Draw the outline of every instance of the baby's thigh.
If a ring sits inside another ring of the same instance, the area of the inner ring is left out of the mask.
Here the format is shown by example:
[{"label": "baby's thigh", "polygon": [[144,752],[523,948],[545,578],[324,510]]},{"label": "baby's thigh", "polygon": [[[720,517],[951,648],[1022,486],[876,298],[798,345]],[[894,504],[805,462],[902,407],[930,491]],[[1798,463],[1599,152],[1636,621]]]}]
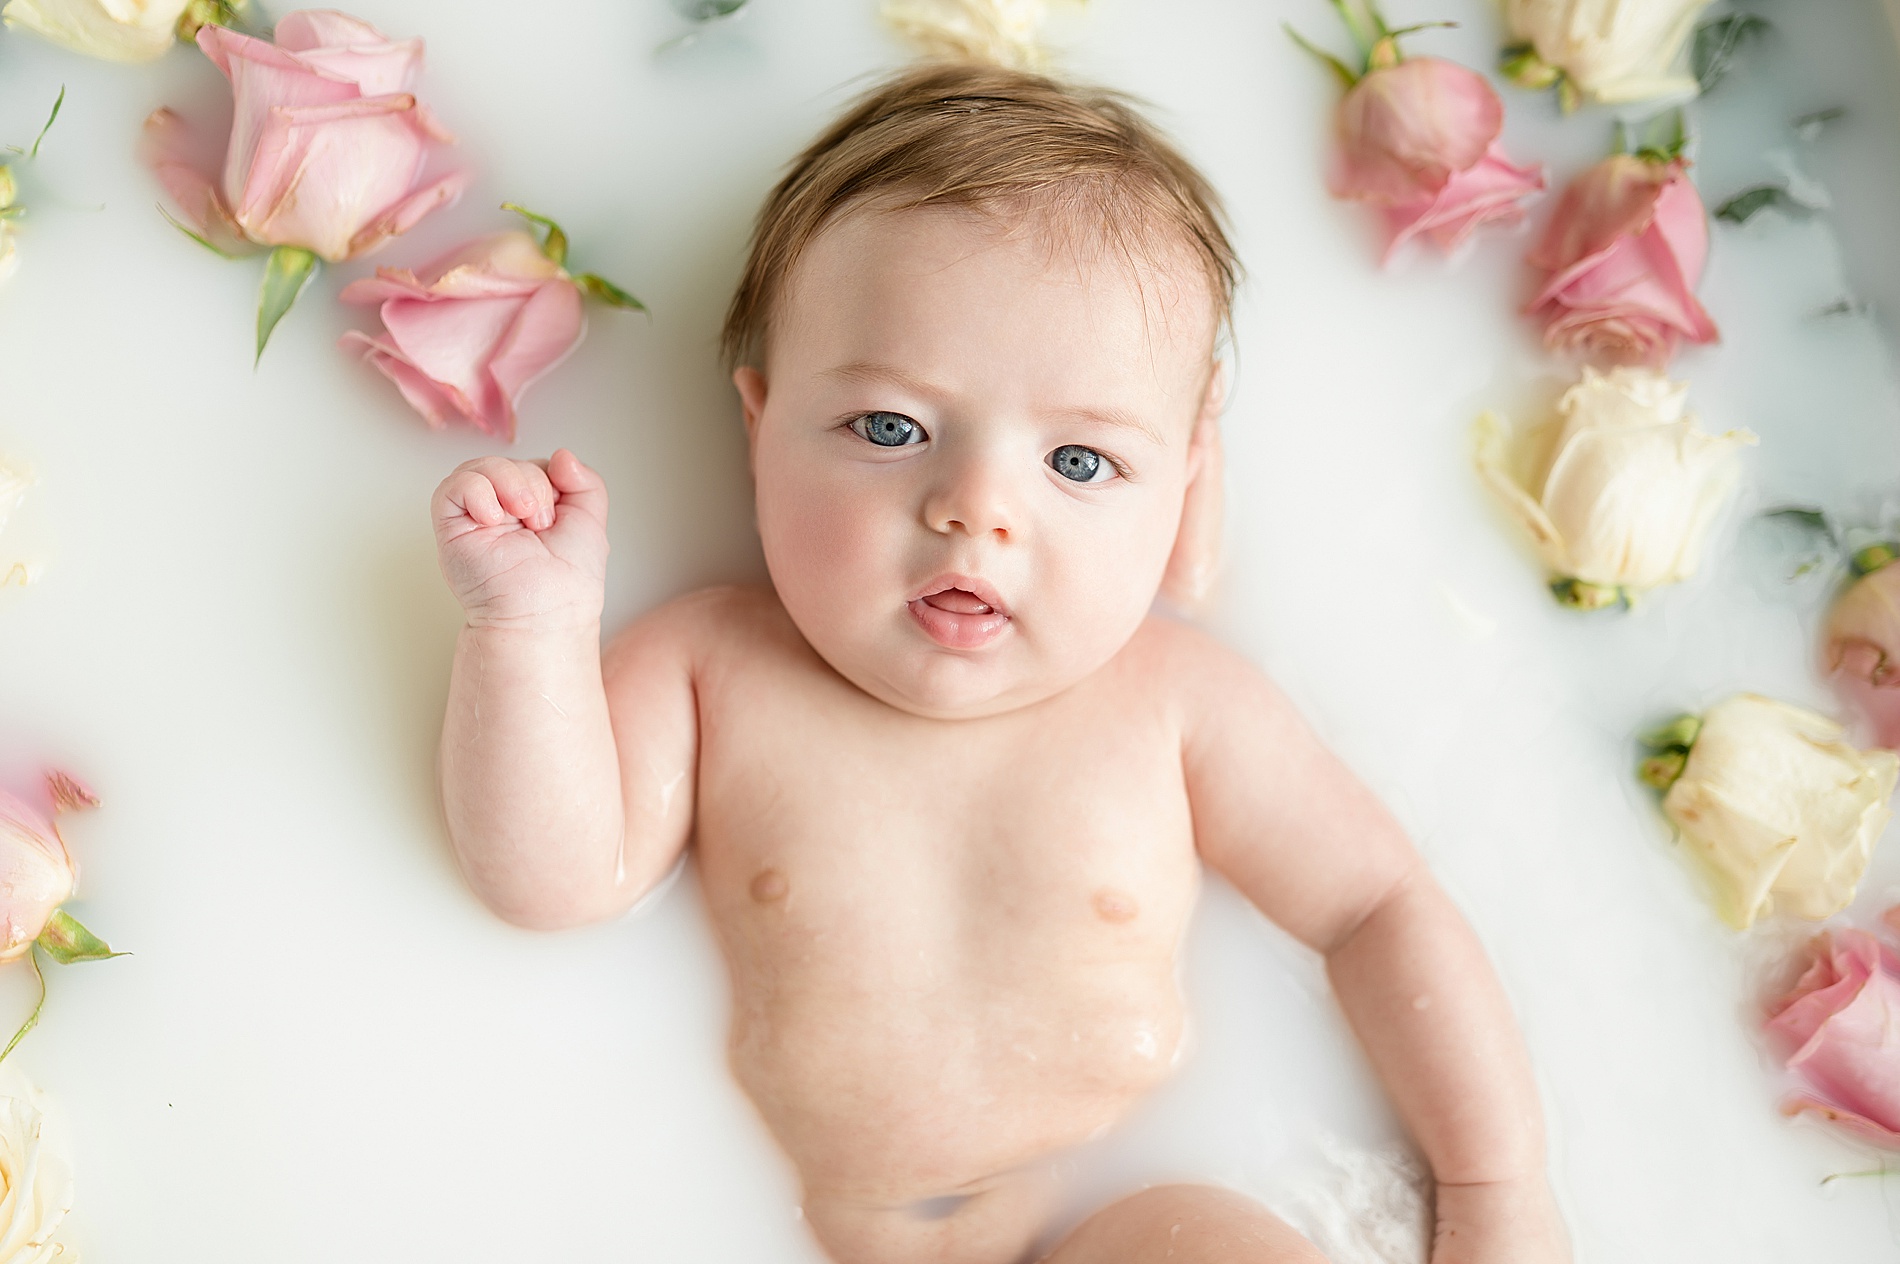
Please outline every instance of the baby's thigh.
[{"label": "baby's thigh", "polygon": [[1177,1185],[1152,1188],[1114,1203],[1088,1219],[1043,1260],[1043,1264],[1201,1264],[1327,1264],[1322,1254],[1295,1230],[1255,1201],[1234,1192],[1209,1186]]}]

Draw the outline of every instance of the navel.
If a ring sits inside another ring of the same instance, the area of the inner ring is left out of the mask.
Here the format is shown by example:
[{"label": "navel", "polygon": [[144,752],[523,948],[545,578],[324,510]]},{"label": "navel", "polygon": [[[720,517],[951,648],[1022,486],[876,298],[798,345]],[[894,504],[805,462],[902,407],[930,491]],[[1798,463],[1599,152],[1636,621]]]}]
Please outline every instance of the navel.
[{"label": "navel", "polygon": [[1103,889],[1096,892],[1092,898],[1092,905],[1097,915],[1107,922],[1119,924],[1131,921],[1138,915],[1138,906],[1133,898],[1123,893],[1108,889]]},{"label": "navel", "polygon": [[781,872],[773,868],[766,868],[758,873],[750,885],[750,894],[755,901],[762,903],[776,902],[784,898],[788,891],[788,881]]}]

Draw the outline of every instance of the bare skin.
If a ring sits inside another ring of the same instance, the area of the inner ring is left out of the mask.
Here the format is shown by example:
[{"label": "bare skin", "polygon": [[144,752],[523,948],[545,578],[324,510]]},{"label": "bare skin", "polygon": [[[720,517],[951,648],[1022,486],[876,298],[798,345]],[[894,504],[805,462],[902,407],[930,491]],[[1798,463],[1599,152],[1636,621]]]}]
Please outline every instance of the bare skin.
[{"label": "bare skin", "polygon": [[[1389,817],[1255,669],[1189,627],[1147,614],[1166,577],[1206,566],[1191,531],[1217,487],[1220,383],[1206,293],[1194,271],[1052,248],[1042,235],[967,212],[865,210],[821,234],[788,287],[764,368],[739,371],[772,588],[702,591],[648,614],[599,651],[608,504],[600,478],[565,451],[545,464],[483,458],[446,479],[433,505],[444,571],[469,616],[457,653],[441,757],[445,809],[457,854],[476,893],[509,921],[548,930],[618,916],[652,888],[691,841],[731,977],[733,1071],[802,1175],[807,1223],[839,1264],[1016,1264],[1028,1257],[1052,1214],[1051,1158],[1110,1127],[1170,1072],[1184,1027],[1174,965],[1204,861],[1325,958],[1342,1004],[1440,1183],[1435,1264],[1561,1264],[1569,1255],[1546,1185],[1538,1104],[1507,1004],[1475,939]],[[1318,1261],[1312,1247],[1250,1200],[1216,1189],[1168,1186],[1107,1207],[1056,1248],[1050,1263]]]}]

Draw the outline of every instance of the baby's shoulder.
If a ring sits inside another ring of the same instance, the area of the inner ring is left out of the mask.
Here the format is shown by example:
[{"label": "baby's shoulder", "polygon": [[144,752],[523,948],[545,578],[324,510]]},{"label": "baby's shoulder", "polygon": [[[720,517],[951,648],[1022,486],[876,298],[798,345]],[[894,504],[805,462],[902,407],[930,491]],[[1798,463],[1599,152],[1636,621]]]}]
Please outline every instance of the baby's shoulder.
[{"label": "baby's shoulder", "polygon": [[735,649],[746,649],[796,640],[796,632],[776,595],[766,586],[734,584],[705,587],[672,599],[642,615],[614,638],[611,653],[670,651],[677,656],[701,662]]},{"label": "baby's shoulder", "polygon": [[1203,629],[1181,619],[1151,613],[1117,660],[1125,678],[1164,692],[1178,707],[1189,711],[1226,705],[1243,698],[1252,703],[1278,705],[1282,700],[1279,692],[1259,666]]}]

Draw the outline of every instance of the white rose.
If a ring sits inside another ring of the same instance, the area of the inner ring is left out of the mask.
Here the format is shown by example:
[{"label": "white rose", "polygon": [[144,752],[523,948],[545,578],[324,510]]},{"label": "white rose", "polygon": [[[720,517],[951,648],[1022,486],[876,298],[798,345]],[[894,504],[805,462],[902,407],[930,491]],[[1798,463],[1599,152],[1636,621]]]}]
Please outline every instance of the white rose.
[{"label": "white rose", "polygon": [[27,28],[54,42],[88,55],[123,62],[151,61],[163,55],[174,43],[176,26],[192,0],[9,0],[0,14],[7,24]]},{"label": "white rose", "polygon": [[0,1067],[0,1186],[0,1264],[78,1264],[77,1249],[60,1240],[60,1229],[73,1203],[73,1181],[70,1167],[49,1133],[44,1095],[14,1069]]},{"label": "white rose", "polygon": [[883,21],[927,56],[976,61],[1034,70],[1047,64],[1047,57],[1039,41],[1046,14],[1045,0],[884,0],[880,11]]},{"label": "white rose", "polygon": [[[1581,97],[1603,103],[1627,103],[1695,92],[1697,82],[1679,68],[1683,47],[1710,0],[1504,0],[1506,22],[1515,38],[1531,47],[1542,66],[1560,72]],[[1536,69],[1514,76],[1535,81]]]},{"label": "white rose", "polygon": [[1477,463],[1481,475],[1530,533],[1541,556],[1555,576],[1560,597],[1574,604],[1600,605],[1688,577],[1696,570],[1704,537],[1729,495],[1737,476],[1736,450],[1757,440],[1746,430],[1714,436],[1697,429],[1695,416],[1685,413],[1687,387],[1646,369],[1623,367],[1604,374],[1590,367],[1560,401],[1561,424],[1537,429],[1515,442],[1495,415],[1485,414],[1479,421]]},{"label": "white rose", "polygon": [[1667,781],[1650,774],[1652,765],[1681,765],[1663,800],[1663,811],[1716,881],[1718,912],[1732,925],[1743,930],[1772,908],[1819,921],[1847,907],[1891,814],[1887,804],[1900,774],[1900,755],[1884,750],[1860,751],[1842,741],[1843,728],[1823,715],[1746,693],[1719,704],[1703,716],[1684,759],[1679,749],[1646,764],[1646,780]]}]

